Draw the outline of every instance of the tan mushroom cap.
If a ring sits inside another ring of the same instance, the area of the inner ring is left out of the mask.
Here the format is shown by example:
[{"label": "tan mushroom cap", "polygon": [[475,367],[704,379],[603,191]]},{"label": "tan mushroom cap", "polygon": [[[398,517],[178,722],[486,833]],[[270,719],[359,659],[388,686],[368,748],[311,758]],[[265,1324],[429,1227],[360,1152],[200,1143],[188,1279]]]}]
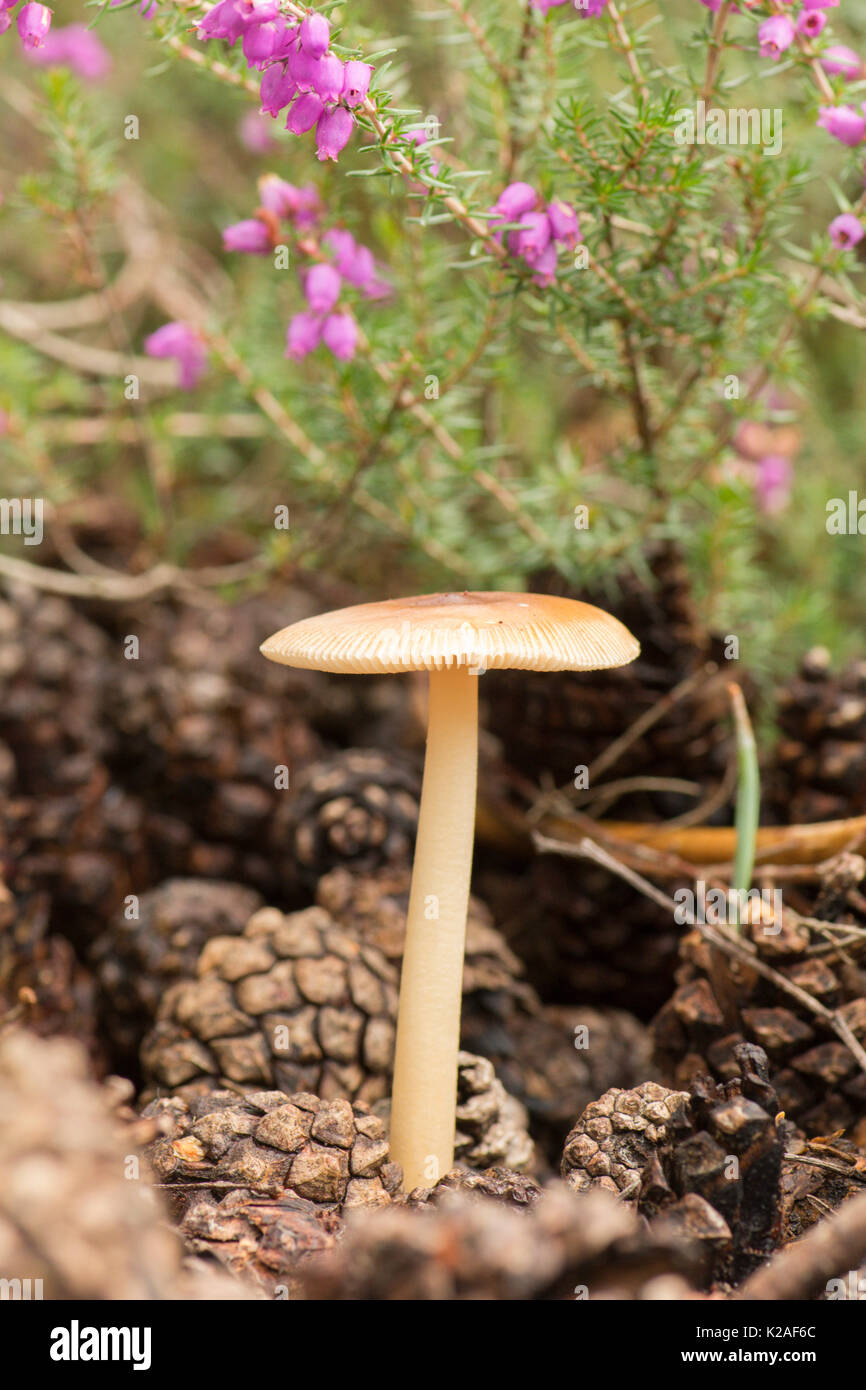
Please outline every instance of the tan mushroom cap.
[{"label": "tan mushroom cap", "polygon": [[304,619],[274,634],[259,648],[265,657],[288,666],[338,673],[377,674],[469,667],[480,669],[589,670],[625,665],[639,655],[639,645],[627,628],[614,617],[590,604],[557,596],[501,592],[456,592],[417,596],[358,605]]}]

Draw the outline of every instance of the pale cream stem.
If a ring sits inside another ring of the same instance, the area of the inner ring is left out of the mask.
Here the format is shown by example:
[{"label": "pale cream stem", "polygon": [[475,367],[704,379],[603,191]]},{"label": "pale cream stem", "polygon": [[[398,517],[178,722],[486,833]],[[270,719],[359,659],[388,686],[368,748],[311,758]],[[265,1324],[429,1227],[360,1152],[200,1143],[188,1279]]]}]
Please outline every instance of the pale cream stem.
[{"label": "pale cream stem", "polygon": [[429,713],[425,766],[403,960],[398,1018],[390,1135],[391,1157],[403,1166],[405,1190],[434,1184],[453,1164],[457,1074],[465,935],[473,849],[476,800],[478,724],[478,677],[464,667],[430,672]]}]

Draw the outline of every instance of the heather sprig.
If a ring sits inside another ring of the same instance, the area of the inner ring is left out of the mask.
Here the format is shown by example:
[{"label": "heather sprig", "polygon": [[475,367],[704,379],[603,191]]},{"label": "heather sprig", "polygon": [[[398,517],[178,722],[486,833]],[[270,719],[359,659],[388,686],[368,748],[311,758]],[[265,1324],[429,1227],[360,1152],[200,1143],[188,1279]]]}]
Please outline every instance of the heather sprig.
[{"label": "heather sprig", "polygon": [[[279,442],[279,471],[310,534],[318,534],[337,498],[340,548],[295,547],[292,561],[311,565],[379,551],[439,585],[465,579],[468,555],[473,583],[518,584],[541,565],[583,584],[639,559],[647,543],[675,535],[689,554],[709,605],[731,622],[754,607],[762,551],[809,481],[797,457],[797,423],[813,325],[866,318],[858,266],[866,137],[862,59],[843,42],[845,5],[700,3],[536,3],[448,0],[448,10],[424,21],[424,53],[382,37],[381,21],[347,5],[309,9],[281,0],[223,0],[215,6],[164,0],[143,13],[136,43],[152,36],[167,57],[152,80],[210,79],[209,109],[259,119],[275,138],[257,196],[249,171],[216,195],[199,239],[235,292],[192,303],[181,273],[158,279],[156,303],[137,329],[138,350],[170,354],[173,383],[193,392],[188,405],[256,411]],[[102,14],[98,31],[111,41],[111,26],[118,5]],[[757,449],[745,443],[751,426],[769,433]],[[185,215],[166,193],[165,219]],[[253,465],[237,444],[245,479]],[[261,167],[247,151],[239,168]]]}]

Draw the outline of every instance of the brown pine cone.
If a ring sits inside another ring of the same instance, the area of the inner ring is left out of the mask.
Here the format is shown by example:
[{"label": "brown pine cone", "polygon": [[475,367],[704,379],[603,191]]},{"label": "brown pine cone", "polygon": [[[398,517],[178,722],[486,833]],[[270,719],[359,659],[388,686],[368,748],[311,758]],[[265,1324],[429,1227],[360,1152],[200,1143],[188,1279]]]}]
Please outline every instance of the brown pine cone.
[{"label": "brown pine cone", "polygon": [[645,1216],[656,1218],[655,1229],[703,1245],[706,1276],[739,1283],[778,1246],[781,1235],[781,1176],[783,1155],[790,1128],[778,1116],[778,1103],[767,1079],[766,1056],[757,1048],[741,1044],[736,1055],[742,1075],[720,1088],[707,1077],[695,1081],[690,1094],[649,1082],[629,1091],[611,1090],[587,1108],[568,1137],[562,1158],[562,1175],[575,1192],[600,1187],[617,1193]]},{"label": "brown pine cone", "polygon": [[494,1200],[519,1209],[533,1205],[541,1196],[544,1190],[537,1180],[526,1173],[496,1165],[482,1169],[455,1167],[432,1188],[416,1188],[411,1193],[398,1195],[394,1201],[413,1207],[448,1205],[455,1193],[477,1200]]},{"label": "brown pine cone", "polygon": [[[493,1064],[486,1058],[462,1050],[458,1055],[458,1070],[456,1100],[456,1127],[454,1153],[455,1163],[479,1170],[500,1167],[514,1172],[534,1166],[535,1157],[533,1143],[527,1129],[527,1113],[522,1104],[507,1092],[496,1075]],[[388,1122],[390,1116],[390,1102],[385,1100],[376,1105],[375,1112]]]},{"label": "brown pine cone", "polygon": [[[484,904],[472,896],[470,903],[463,982],[462,1044],[466,1051],[490,1058],[507,1090],[529,1110],[533,1135],[541,1142],[550,1162],[558,1165],[562,1144],[575,1113],[611,1084],[631,1085],[645,1074],[650,1050],[646,1029],[623,1011],[563,1007],[543,1008],[533,990],[522,979],[522,964],[507,945]],[[410,880],[410,870],[390,869],[359,877],[337,868],[320,880],[316,900],[359,938],[380,948],[397,966],[401,958]]]},{"label": "brown pine cone", "polygon": [[567,1137],[562,1159],[562,1176],[576,1192],[595,1187],[605,1188],[627,1201],[638,1201],[649,1169],[657,1150],[670,1144],[678,1131],[686,1131],[689,1126],[687,1110],[689,1093],[670,1090],[653,1082],[647,1082],[629,1090],[613,1088],[587,1106]]},{"label": "brown pine cone", "polygon": [[141,1057],[145,1075],[152,1083],[186,1097],[234,1085],[255,1089],[276,1088],[290,1094],[304,1089],[330,1101],[338,1097],[376,1101],[388,1093],[393,1051],[397,995],[396,972],[378,949],[360,944],[319,906],[285,916],[274,908],[262,908],[250,918],[241,936],[213,937],[199,958],[198,979],[180,981],[166,991],[155,1027],[144,1040]]},{"label": "brown pine cone", "polygon": [[50,932],[61,931],[83,954],[93,931],[94,916],[113,911],[129,886],[130,866],[141,857],[140,816],[135,801],[111,786],[109,766],[118,744],[100,709],[105,684],[110,680],[112,648],[104,633],[65,601],[41,595],[28,586],[2,582],[0,596],[0,779],[11,789],[0,810],[0,847],[8,862],[7,881],[11,890],[24,901],[33,893],[48,895]]},{"label": "brown pine cone", "polygon": [[145,1032],[153,1024],[166,987],[181,977],[194,975],[200,950],[212,936],[240,935],[250,917],[263,904],[259,893],[239,884],[201,879],[172,879],[139,897],[136,917],[128,918],[125,909],[119,909],[109,927],[94,944],[92,955],[102,992],[102,1018],[117,1052],[128,1063],[135,1057]]},{"label": "brown pine cone", "polygon": [[[402,958],[411,876],[410,868],[388,868],[369,875],[357,875],[337,867],[319,881],[315,900],[360,940],[381,950],[396,965]],[[470,897],[467,926],[463,983],[464,1002],[470,996],[499,996],[501,1007],[507,1008],[507,1000],[516,1000],[528,1008],[536,1004],[534,992],[521,981],[522,965],[493,924],[489,909],[475,897]]]},{"label": "brown pine cone", "polygon": [[686,1277],[694,1266],[688,1245],[654,1234],[625,1206],[602,1191],[576,1195],[556,1185],[527,1209],[520,1210],[494,1199],[450,1191],[439,1203],[418,1208],[396,1203],[383,1211],[351,1213],[343,1239],[330,1251],[311,1257],[302,1270],[302,1282],[306,1297],[333,1301],[560,1300],[609,1298],[626,1299],[688,1298],[697,1296]]},{"label": "brown pine cone", "polygon": [[0,877],[0,1025],[14,1021],[42,1037],[61,1035],[74,1038],[85,1046],[96,1071],[104,1071],[107,1061],[98,1026],[97,988],[93,974],[82,965],[68,940],[49,931],[50,902],[47,894],[30,894],[26,899],[13,897]]},{"label": "brown pine cone", "polygon": [[149,1181],[130,1181],[129,1139],[119,1129],[101,1090],[88,1077],[84,1050],[67,1039],[43,1040],[28,1032],[12,1031],[0,1040],[0,1271],[4,1277],[34,1282],[24,1297],[54,1299],[146,1299],[180,1297],[181,1249],[165,1222],[165,1214]]},{"label": "brown pine cone", "polygon": [[179,1206],[183,1211],[191,1183],[220,1196],[223,1189],[239,1188],[274,1197],[290,1194],[313,1203],[337,1209],[347,1206],[386,1204],[402,1180],[399,1166],[389,1161],[385,1125],[363,1102],[324,1101],[311,1094],[273,1091],[252,1093],[214,1092],[189,1102],[176,1098],[156,1100],[145,1109],[141,1118],[159,1121],[161,1136],[144,1150],[158,1182],[183,1185]]},{"label": "brown pine cone", "polygon": [[761,787],[763,800],[773,816],[782,823],[800,823],[857,816],[866,812],[866,661],[859,659],[840,672],[833,672],[827,650],[817,647],[804,656],[799,672],[777,692],[777,714],[781,735]]},{"label": "brown pine cone", "polygon": [[[846,1129],[866,1113],[866,1080],[855,1057],[825,1021],[776,984],[712,948],[695,929],[684,936],[676,991],[652,1023],[657,1072],[670,1084],[683,1088],[696,1074],[707,1073],[723,1081],[737,1074],[736,1047],[745,1041],[763,1047],[770,1060],[770,1078],[784,1113],[812,1136]],[[836,1009],[860,1041],[866,1043],[866,972],[855,963],[857,949],[849,945],[837,956],[827,949],[827,938],[786,907],[776,935],[767,934],[759,922],[747,928],[760,958],[826,1008]]]},{"label": "brown pine cone", "polygon": [[491,1036],[489,1054],[505,1087],[524,1104],[529,1114],[531,1131],[551,1165],[558,1167],[563,1144],[574,1118],[590,1101],[612,1086],[628,1087],[637,1083],[649,1070],[650,1041],[647,1029],[625,1011],[553,1006],[534,1012],[514,1012],[497,1040]]},{"label": "brown pine cone", "polygon": [[332,1248],[343,1225],[338,1211],[286,1193],[271,1197],[239,1188],[219,1198],[205,1190],[191,1195],[179,1220],[178,1228],[186,1246],[194,1255],[217,1263],[270,1299],[286,1299],[300,1296],[299,1270],[311,1254]]},{"label": "brown pine cone", "polygon": [[508,1094],[496,1075],[493,1065],[488,1059],[461,1051],[458,1055],[458,1070],[455,1151],[455,1159],[477,1169],[501,1166],[511,1170],[519,1170],[531,1166],[533,1155],[533,1143],[526,1129],[527,1114],[520,1102]]},{"label": "brown pine cone", "polygon": [[519,876],[494,870],[481,875],[480,888],[507,943],[524,964],[526,978],[547,1003],[568,1005],[577,1000],[586,1004],[627,1009],[642,1018],[650,1018],[669,996],[673,985],[680,931],[667,913],[598,866],[546,854],[536,856]]},{"label": "brown pine cone", "polygon": [[410,760],[375,749],[349,749],[312,763],[300,773],[290,793],[280,803],[278,837],[294,854],[303,880],[312,887],[332,868],[345,865],[355,872],[370,873],[384,866],[407,867],[411,864],[417,828],[420,793],[420,771]]}]

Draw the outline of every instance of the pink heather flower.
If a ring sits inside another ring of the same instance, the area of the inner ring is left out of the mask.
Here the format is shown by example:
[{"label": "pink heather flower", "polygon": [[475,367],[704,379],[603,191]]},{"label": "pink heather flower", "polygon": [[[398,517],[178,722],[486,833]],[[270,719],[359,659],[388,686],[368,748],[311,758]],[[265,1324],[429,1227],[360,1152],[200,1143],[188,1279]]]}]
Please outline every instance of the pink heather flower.
[{"label": "pink heather flower", "polygon": [[258,179],[259,200],[262,207],[279,218],[292,218],[301,206],[303,196],[302,191],[273,173],[266,173]]},{"label": "pink heather flower", "polygon": [[326,110],[318,120],[316,131],[317,155],[320,161],[331,159],[336,161],[339,154],[345,147],[351,135],[354,124],[354,117],[346,108],[338,106],[330,110]]},{"label": "pink heather flower", "polygon": [[827,16],[818,10],[804,11],[798,17],[796,25],[796,32],[807,37],[817,37],[822,32],[828,21]]},{"label": "pink heather flower", "polygon": [[299,25],[291,26],[283,19],[284,28],[282,37],[275,50],[273,58],[285,61],[298,46]]},{"label": "pink heather flower", "polygon": [[312,81],[313,90],[323,102],[328,103],[336,102],[342,94],[344,79],[344,66],[342,62],[336,55],[329,53],[323,56],[317,61]]},{"label": "pink heather flower", "polygon": [[803,0],[803,7],[807,10],[819,10],[838,6],[840,0]]},{"label": "pink heather flower", "polygon": [[274,54],[282,42],[286,27],[284,21],[278,19],[247,27],[243,33],[242,48],[249,66],[261,68]]},{"label": "pink heather flower", "polygon": [[44,66],[65,66],[85,81],[99,81],[107,75],[112,65],[110,55],[95,33],[82,24],[73,24],[65,27],[51,29],[41,47],[24,50],[30,61]]},{"label": "pink heather flower", "polygon": [[494,206],[493,211],[501,215],[501,219],[506,222],[517,221],[523,213],[531,211],[537,207],[539,201],[536,192],[527,182],[515,182],[508,185],[500,195]]},{"label": "pink heather flower", "polygon": [[546,214],[534,211],[521,218],[520,229],[509,234],[509,248],[513,254],[524,257],[531,265],[541,255],[551,238],[551,226]]},{"label": "pink heather flower", "polygon": [[32,2],[25,4],[19,12],[17,20],[18,32],[25,49],[35,49],[42,46],[51,26],[53,11],[44,5]]},{"label": "pink heather flower", "polygon": [[264,221],[257,218],[243,220],[224,229],[222,233],[223,246],[225,250],[253,254],[266,255],[273,249],[273,241],[270,232]]},{"label": "pink heather flower", "polygon": [[578,14],[583,17],[595,17],[601,14],[604,10],[608,0],[573,0],[574,7]]},{"label": "pink heather flower", "polygon": [[176,358],[178,362],[180,388],[192,391],[206,368],[207,355],[203,343],[193,328],[180,320],[163,325],[145,340],[144,349],[147,355],[156,358]]},{"label": "pink heather flower", "polygon": [[571,206],[560,200],[555,200],[548,205],[547,213],[551,234],[554,240],[572,248],[582,239],[576,212]]},{"label": "pink heather flower", "polygon": [[262,113],[274,117],[289,104],[297,93],[297,87],[293,79],[283,66],[275,64],[266,69],[263,75],[260,89],[261,109]]},{"label": "pink heather flower", "polygon": [[351,233],[342,228],[331,228],[324,239],[324,244],[335,254],[335,265],[341,276],[351,284],[359,288],[364,288],[375,275],[375,261],[369,249],[357,243]]},{"label": "pink heather flower", "polygon": [[358,331],[357,323],[348,311],[329,315],[324,322],[322,330],[322,338],[325,344],[338,360],[347,361],[353,358],[357,347]]},{"label": "pink heather flower", "polygon": [[264,117],[258,112],[248,110],[243,115],[238,124],[238,137],[242,145],[251,152],[258,154],[268,153],[278,148],[271,132],[270,117]]},{"label": "pink heather flower", "polygon": [[825,49],[820,55],[820,61],[826,73],[843,75],[846,81],[853,81],[860,77],[863,67],[861,58],[854,50],[844,45],[835,45]]},{"label": "pink heather flower", "polygon": [[8,9],[0,8],[0,36],[11,27],[12,19]]},{"label": "pink heather flower", "polygon": [[761,56],[777,59],[790,47],[795,38],[795,26],[787,16],[776,15],[764,21],[758,28],[758,35]]},{"label": "pink heather flower", "polygon": [[280,13],[279,0],[232,0],[242,26],[256,25],[276,19]]},{"label": "pink heather flower", "polygon": [[533,274],[532,278],[534,283],[542,287],[548,286],[555,280],[557,271],[557,252],[556,243],[551,240],[540,254],[534,258],[532,262]]},{"label": "pink heather flower", "polygon": [[322,322],[311,313],[301,312],[292,318],[288,326],[285,356],[298,361],[314,350],[322,339]]},{"label": "pink heather flower", "polygon": [[226,40],[232,45],[243,30],[243,22],[236,6],[234,0],[219,0],[205,15],[198,25],[197,35],[205,39],[212,38]]},{"label": "pink heather flower", "polygon": [[316,314],[328,314],[335,307],[342,285],[340,274],[331,264],[321,263],[313,266],[307,273],[304,286],[304,291],[310,310]]},{"label": "pink heather flower", "polygon": [[299,89],[303,92],[311,90],[317,74],[319,59],[311,54],[309,50],[300,47],[290,51],[288,58],[288,69]]},{"label": "pink heather flower", "polygon": [[545,15],[551,8],[558,7],[568,2],[568,0],[530,0],[530,5],[538,10]]},{"label": "pink heather flower", "polygon": [[835,138],[851,148],[858,145],[866,133],[866,117],[863,112],[849,106],[821,107],[817,124],[826,130]]},{"label": "pink heather flower", "polygon": [[285,128],[297,135],[303,134],[312,129],[324,112],[324,106],[319,97],[312,93],[304,93],[298,97],[289,110]]},{"label": "pink heather flower", "polygon": [[789,459],[781,455],[767,455],[758,461],[755,485],[756,495],[760,509],[767,514],[774,514],[783,511],[789,501],[794,470]]},{"label": "pink heather flower", "polygon": [[330,40],[330,28],[328,20],[323,16],[316,13],[308,13],[300,25],[300,43],[310,53],[313,58],[318,58],[324,55],[328,48]]},{"label": "pink heather flower", "polygon": [[13,8],[17,1],[18,0],[0,0],[0,11]]},{"label": "pink heather flower", "polygon": [[308,184],[297,190],[298,196],[298,206],[294,215],[297,226],[302,229],[314,226],[319,219],[323,209],[319,194],[314,185]]},{"label": "pink heather flower", "polygon": [[373,71],[372,65],[356,60],[348,60],[344,67],[344,79],[342,95],[344,101],[348,107],[353,108],[359,105],[367,96]]},{"label": "pink heather flower", "polygon": [[856,216],[850,213],[845,213],[835,218],[828,228],[829,234],[834,245],[841,250],[856,246],[866,234],[863,226]]}]

